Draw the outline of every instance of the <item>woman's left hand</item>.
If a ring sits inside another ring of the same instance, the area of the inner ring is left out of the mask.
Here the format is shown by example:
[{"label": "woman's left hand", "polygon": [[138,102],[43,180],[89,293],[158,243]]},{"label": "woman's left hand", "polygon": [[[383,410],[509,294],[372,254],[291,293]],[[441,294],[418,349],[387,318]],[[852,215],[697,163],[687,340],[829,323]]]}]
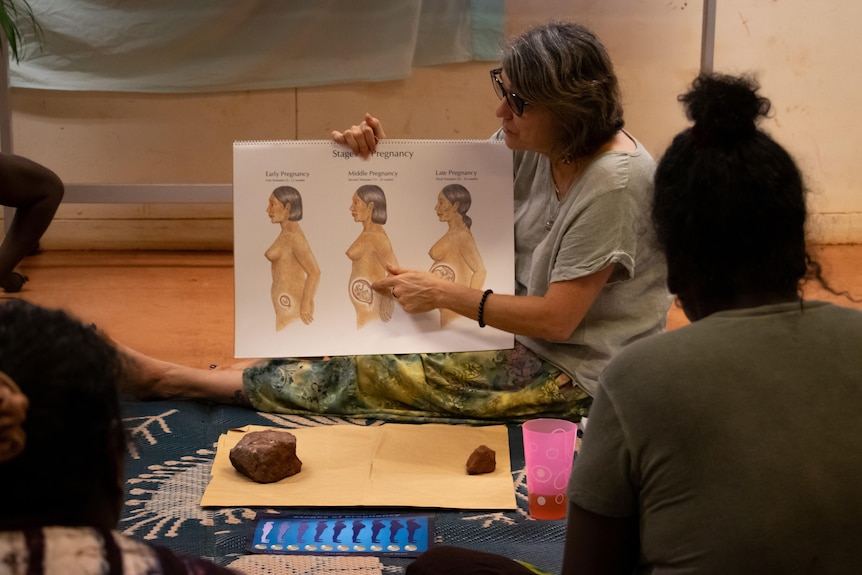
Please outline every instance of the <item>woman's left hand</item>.
[{"label": "woman's left hand", "polygon": [[445,285],[449,283],[428,272],[407,270],[394,266],[386,266],[390,275],[373,283],[371,288],[382,294],[391,294],[406,312],[414,314],[427,312],[439,308],[439,297]]}]

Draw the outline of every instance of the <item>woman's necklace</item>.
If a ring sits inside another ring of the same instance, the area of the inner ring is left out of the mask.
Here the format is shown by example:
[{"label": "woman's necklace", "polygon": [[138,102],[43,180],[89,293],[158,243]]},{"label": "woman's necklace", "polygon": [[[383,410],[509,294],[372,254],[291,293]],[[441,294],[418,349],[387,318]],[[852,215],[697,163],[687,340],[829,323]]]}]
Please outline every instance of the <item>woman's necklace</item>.
[{"label": "woman's necklace", "polygon": [[560,197],[560,193],[558,187],[551,176],[551,183],[553,190],[553,194],[548,199],[547,204],[546,221],[544,227],[545,231],[550,231],[552,228],[559,213],[560,206],[561,202]]},{"label": "woman's necklace", "polygon": [[[544,227],[546,231],[550,231],[559,213],[560,206],[565,195],[568,194],[570,189],[574,183],[580,176],[583,170],[580,162],[571,169],[571,175],[563,180],[567,185],[562,193],[554,176],[553,168],[549,176],[552,192],[547,203],[548,204],[546,221]],[[571,165],[571,162],[566,162],[567,166]]]},{"label": "woman's necklace", "polygon": [[[563,159],[560,163],[555,165],[552,161],[549,177],[553,194],[549,199],[545,230],[550,231],[558,215],[562,201],[574,185],[582,176],[592,161],[598,156],[606,151],[613,149],[614,138],[612,138],[594,153],[588,157]],[[557,179],[565,185],[562,194],[557,183]]]}]

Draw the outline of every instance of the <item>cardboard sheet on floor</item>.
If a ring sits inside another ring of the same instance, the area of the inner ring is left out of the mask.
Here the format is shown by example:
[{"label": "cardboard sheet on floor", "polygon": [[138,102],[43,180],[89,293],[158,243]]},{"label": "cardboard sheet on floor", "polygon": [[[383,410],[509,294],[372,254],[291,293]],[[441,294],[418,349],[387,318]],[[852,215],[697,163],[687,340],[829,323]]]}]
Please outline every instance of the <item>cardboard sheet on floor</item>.
[{"label": "cardboard sheet on floor", "polygon": [[[384,424],[379,426],[334,425],[295,429],[249,426],[228,432],[220,437],[209,483],[200,502],[203,507],[315,507],[389,506],[470,509],[516,509],[515,492],[511,472],[507,429],[504,425],[476,427],[438,424]],[[229,460],[229,453],[245,433],[268,429],[288,431],[297,437],[297,455],[303,464],[300,473],[271,484],[255,483],[235,470]],[[465,464],[473,450],[483,444],[496,451],[496,470],[490,474],[467,475]]]}]

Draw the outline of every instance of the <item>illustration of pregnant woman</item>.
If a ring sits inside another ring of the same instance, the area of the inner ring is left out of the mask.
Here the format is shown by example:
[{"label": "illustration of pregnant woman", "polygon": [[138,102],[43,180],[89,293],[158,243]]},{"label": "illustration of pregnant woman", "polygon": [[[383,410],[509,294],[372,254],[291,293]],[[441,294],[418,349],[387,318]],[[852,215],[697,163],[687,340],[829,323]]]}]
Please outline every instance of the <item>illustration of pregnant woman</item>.
[{"label": "illustration of pregnant woman", "polygon": [[320,269],[299,223],[303,214],[301,194],[292,186],[282,186],[275,189],[270,196],[266,212],[272,223],[280,224],[281,231],[270,247],[265,251],[265,257],[271,262],[272,280],[271,295],[276,317],[276,331],[281,330],[299,318],[305,324],[309,324],[313,321],[314,311],[314,298],[320,282]]},{"label": "illustration of pregnant woman", "polygon": [[352,198],[350,212],[354,221],[362,223],[362,231],[348,249],[346,253],[352,264],[349,286],[350,299],[356,311],[357,328],[362,328],[368,321],[379,320],[387,322],[391,319],[394,307],[394,300],[391,294],[380,294],[371,289],[371,284],[387,275],[386,265],[398,265],[390,240],[383,226],[387,219],[386,199],[383,190],[378,185],[363,185],[357,189]]},{"label": "illustration of pregnant woman", "polygon": [[[435,210],[440,221],[448,223],[448,229],[444,235],[436,241],[429,251],[429,255],[433,261],[430,272],[446,280],[480,290],[483,288],[487,273],[484,263],[471,231],[472,219],[466,214],[471,205],[471,194],[462,184],[449,184],[439,192]],[[440,309],[440,324],[442,328],[460,316],[451,310]]]}]

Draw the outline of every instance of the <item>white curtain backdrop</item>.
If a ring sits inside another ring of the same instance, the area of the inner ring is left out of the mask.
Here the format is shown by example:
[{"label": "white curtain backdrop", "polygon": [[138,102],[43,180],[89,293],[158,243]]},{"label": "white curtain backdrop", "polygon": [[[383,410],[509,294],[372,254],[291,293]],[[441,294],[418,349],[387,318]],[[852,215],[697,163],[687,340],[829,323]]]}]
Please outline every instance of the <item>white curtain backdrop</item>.
[{"label": "white curtain backdrop", "polygon": [[202,92],[269,89],[364,81],[381,81],[408,77],[412,67],[475,60],[496,60],[504,29],[504,0],[29,0],[42,31],[39,37],[23,23],[24,55],[20,63],[10,62],[10,82],[13,87],[44,89],[149,92]]}]

